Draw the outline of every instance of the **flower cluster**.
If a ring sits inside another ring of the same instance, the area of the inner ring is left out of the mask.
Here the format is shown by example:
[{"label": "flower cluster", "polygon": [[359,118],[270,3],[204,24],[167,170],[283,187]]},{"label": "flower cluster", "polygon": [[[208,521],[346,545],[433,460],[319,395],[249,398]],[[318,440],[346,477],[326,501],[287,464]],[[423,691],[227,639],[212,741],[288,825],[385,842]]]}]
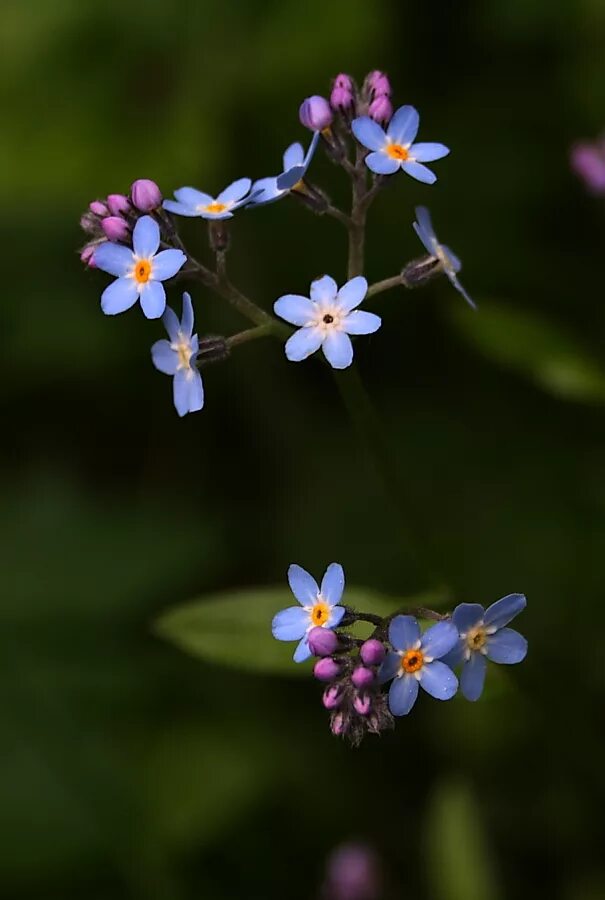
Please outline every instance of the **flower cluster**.
[{"label": "flower cluster", "polygon": [[[459,690],[467,700],[476,701],[482,695],[488,663],[513,664],[521,662],[527,654],[527,642],[523,636],[506,625],[526,607],[525,595],[511,593],[485,609],[479,604],[460,603],[448,616],[426,609],[383,617],[354,610],[343,602],[345,579],[342,566],[333,562],[325,572],[320,587],[310,574],[297,565],[290,566],[288,573],[290,587],[299,605],[277,612],[272,624],[273,637],[282,641],[297,641],[294,662],[301,663],[313,656],[318,657],[313,670],[314,677],[324,684],[323,704],[330,714],[330,726],[333,734],[345,736],[354,744],[358,744],[366,733],[379,733],[393,726],[394,718],[409,714],[418,698],[420,688],[434,698],[443,701],[452,699]],[[370,622],[375,628],[368,639],[357,638],[351,628],[358,622]],[[437,620],[423,631],[421,621]]]}]

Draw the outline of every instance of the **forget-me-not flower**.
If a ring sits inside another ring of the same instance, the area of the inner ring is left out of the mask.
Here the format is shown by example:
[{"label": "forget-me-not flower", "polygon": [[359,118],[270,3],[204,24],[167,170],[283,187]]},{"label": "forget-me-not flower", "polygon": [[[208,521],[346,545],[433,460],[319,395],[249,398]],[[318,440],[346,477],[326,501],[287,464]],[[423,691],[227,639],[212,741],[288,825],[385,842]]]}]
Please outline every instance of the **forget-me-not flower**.
[{"label": "forget-me-not flower", "polygon": [[440,243],[435,233],[428,209],[422,206],[416,208],[416,220],[413,224],[414,229],[429,254],[439,260],[444,272],[451,283],[472,308],[476,309],[476,305],[457,278],[457,274],[462,268],[462,263],[449,247]]},{"label": "forget-me-not flower", "polygon": [[104,290],[101,300],[102,311],[109,315],[118,314],[132,307],[139,299],[145,316],[150,319],[158,318],[163,314],[166,304],[166,294],[162,282],[174,276],[186,262],[187,258],[181,250],[170,248],[157,253],[160,243],[160,231],[157,222],[150,216],[143,216],[137,222],[133,231],[133,249],[113,242],[105,242],[95,249],[94,262],[96,267],[118,278]]},{"label": "forget-me-not flower", "polygon": [[351,127],[356,138],[365,147],[372,151],[365,159],[367,167],[376,174],[390,175],[401,169],[414,178],[428,184],[432,184],[437,180],[435,174],[421,163],[438,160],[449,154],[449,148],[440,143],[413,143],[419,129],[419,114],[414,107],[407,105],[399,108],[393,115],[386,131],[375,121],[367,115],[353,120]]},{"label": "forget-me-not flower", "polygon": [[292,361],[302,361],[321,347],[326,358],[333,368],[344,369],[352,363],[353,349],[349,335],[369,334],[377,331],[381,324],[381,318],[375,314],[355,309],[363,300],[367,292],[367,280],[361,276],[354,277],[339,289],[333,278],[326,275],[311,283],[310,298],[291,294],[280,297],[274,304],[275,313],[289,323],[301,326],[286,342],[285,349],[287,358]]},{"label": "forget-me-not flower", "polygon": [[283,172],[277,176],[262,178],[253,183],[250,194],[251,198],[248,207],[263,205],[273,202],[285,196],[303,180],[315,152],[320,136],[320,132],[315,132],[306,154],[301,144],[297,142],[290,145],[283,154]]},{"label": "forget-me-not flower", "polygon": [[521,662],[527,654],[527,640],[515,630],[505,626],[526,607],[526,597],[522,594],[510,594],[494,603],[486,610],[479,604],[465,603],[458,605],[451,616],[460,636],[457,643],[445,660],[451,667],[463,663],[460,679],[461,693],[470,701],[478,700],[483,690],[488,660],[501,664],[515,664]]},{"label": "forget-me-not flower", "polygon": [[251,183],[250,178],[241,178],[232,183],[215,198],[192,187],[183,187],[174,191],[175,200],[165,200],[162,207],[175,214],[187,217],[201,217],[207,219],[223,219],[232,217],[234,211],[248,202]]},{"label": "forget-me-not flower", "polygon": [[169,335],[169,340],[163,338],[152,345],[151,352],[153,364],[160,372],[173,376],[173,395],[174,405],[179,416],[202,409],[204,401],[204,393],[201,375],[195,364],[199,348],[198,336],[193,334],[194,318],[191,296],[187,293],[183,293],[183,310],[181,322],[170,307],[166,308],[163,318],[163,322]]},{"label": "forget-me-not flower", "polygon": [[277,613],[272,622],[272,633],[276,639],[284,641],[299,641],[293,657],[295,662],[302,662],[311,657],[312,653],[308,643],[308,634],[313,628],[320,627],[333,629],[338,626],[346,612],[345,607],[339,605],[343,593],[345,581],[343,567],[335,562],[328,566],[322,580],[320,589],[315,580],[308,572],[298,565],[291,565],[288,570],[288,580],[291,589],[300,606],[288,608]]},{"label": "forget-me-not flower", "polygon": [[382,683],[393,679],[389,692],[388,701],[391,713],[397,716],[409,714],[417,698],[419,685],[432,696],[441,700],[449,700],[457,691],[458,681],[450,667],[440,660],[454,647],[458,639],[457,627],[449,621],[440,621],[422,634],[417,620],[411,615],[397,615],[389,625],[389,640],[394,650],[388,653],[379,671],[379,678]]}]

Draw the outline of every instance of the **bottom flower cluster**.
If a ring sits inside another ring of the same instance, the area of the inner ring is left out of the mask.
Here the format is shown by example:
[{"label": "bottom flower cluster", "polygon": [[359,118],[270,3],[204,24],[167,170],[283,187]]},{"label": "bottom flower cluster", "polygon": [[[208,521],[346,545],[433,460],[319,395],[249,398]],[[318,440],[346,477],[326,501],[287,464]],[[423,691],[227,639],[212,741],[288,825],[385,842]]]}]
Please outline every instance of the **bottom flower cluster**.
[{"label": "bottom flower cluster", "polygon": [[[521,662],[527,654],[527,639],[506,625],[527,606],[525,596],[517,593],[506,596],[485,609],[479,604],[462,603],[448,616],[424,609],[407,614],[395,613],[385,618],[353,610],[342,603],[345,581],[343,567],[333,562],[326,571],[320,587],[310,574],[297,565],[290,566],[288,573],[290,587],[299,605],[280,611],[273,619],[272,629],[275,639],[298,642],[294,662],[302,662],[312,656],[318,657],[313,670],[315,678],[325,684],[322,702],[330,714],[330,728],[335,735],[345,736],[356,746],[368,732],[377,734],[393,726],[395,717],[409,714],[421,689],[436,699],[449,701],[459,690],[467,700],[476,701],[482,694],[488,663],[511,664]],[[366,640],[357,639],[347,629],[359,620],[375,625],[373,634]],[[418,619],[437,619],[436,623],[423,630]]]}]

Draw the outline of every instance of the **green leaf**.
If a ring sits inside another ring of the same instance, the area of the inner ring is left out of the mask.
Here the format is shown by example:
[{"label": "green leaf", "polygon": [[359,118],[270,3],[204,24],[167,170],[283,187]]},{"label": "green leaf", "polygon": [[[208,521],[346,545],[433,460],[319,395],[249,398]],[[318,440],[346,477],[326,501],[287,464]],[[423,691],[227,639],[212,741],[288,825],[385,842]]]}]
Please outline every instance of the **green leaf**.
[{"label": "green leaf", "polygon": [[475,315],[470,315],[467,310],[458,310],[452,314],[452,321],[460,335],[488,358],[528,378],[536,385],[561,399],[600,404],[605,402],[605,369],[600,362],[581,341],[558,325],[536,312],[522,311],[493,303],[484,303]]}]

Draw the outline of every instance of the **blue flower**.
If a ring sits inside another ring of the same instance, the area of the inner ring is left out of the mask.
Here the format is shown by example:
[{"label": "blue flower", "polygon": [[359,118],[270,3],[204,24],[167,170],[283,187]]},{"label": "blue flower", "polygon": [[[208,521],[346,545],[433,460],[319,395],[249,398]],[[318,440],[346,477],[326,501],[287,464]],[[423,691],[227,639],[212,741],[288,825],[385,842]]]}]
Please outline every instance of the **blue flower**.
[{"label": "blue flower", "polygon": [[379,678],[382,684],[394,678],[390,688],[388,699],[390,711],[397,716],[409,714],[417,698],[419,685],[432,696],[441,700],[449,700],[457,692],[458,680],[449,666],[439,660],[454,647],[458,639],[457,627],[448,621],[441,621],[431,627],[422,635],[417,620],[410,615],[398,615],[389,624],[389,640],[395,651],[389,652],[379,671]]},{"label": "blue flower", "polygon": [[136,223],[133,233],[133,250],[123,245],[110,242],[103,243],[95,250],[94,259],[96,267],[118,278],[104,290],[101,300],[101,306],[104,313],[110,315],[118,314],[132,307],[139,298],[145,316],[150,319],[158,318],[163,314],[166,303],[166,295],[162,282],[174,276],[186,262],[187,258],[179,249],[168,249],[157,253],[160,243],[160,231],[157,223],[151,216],[143,216]]},{"label": "blue flower", "polygon": [[259,179],[251,186],[251,199],[247,206],[252,207],[273,202],[285,196],[304,178],[314,154],[320,137],[320,132],[315,132],[306,154],[300,143],[293,143],[288,147],[283,155],[283,170],[281,175]]},{"label": "blue flower", "polygon": [[276,639],[284,641],[299,641],[293,657],[295,662],[302,662],[309,658],[312,654],[308,644],[308,634],[311,629],[318,627],[333,629],[339,625],[346,611],[344,607],[339,605],[343,593],[345,578],[342,566],[333,562],[327,568],[319,588],[313,577],[298,565],[291,565],[288,570],[288,580],[291,589],[300,606],[288,608],[277,613],[272,622],[272,633]]},{"label": "blue flower", "polygon": [[356,138],[362,145],[372,151],[365,160],[367,167],[376,174],[385,175],[393,174],[400,168],[415,179],[432,185],[436,180],[435,174],[421,163],[435,161],[449,154],[449,148],[439,143],[413,143],[419,129],[419,114],[414,107],[407,105],[401,107],[394,113],[386,132],[378,123],[368,116],[363,116],[354,120],[351,127]]},{"label": "blue flower", "polygon": [[416,220],[413,224],[414,229],[429,254],[439,260],[446,276],[471,307],[476,309],[476,305],[457,278],[457,274],[462,268],[462,263],[449,247],[441,244],[436,236],[428,209],[422,206],[416,208]]},{"label": "blue flower", "polygon": [[486,610],[481,605],[465,603],[458,605],[451,616],[459,634],[458,643],[448,655],[445,661],[452,666],[464,663],[460,677],[460,686],[463,694],[469,701],[476,701],[482,695],[488,660],[501,664],[515,664],[521,662],[527,654],[527,640],[515,630],[505,627],[510,621],[526,607],[526,597],[521,594],[510,594],[497,601]]},{"label": "blue flower", "polygon": [[162,339],[153,344],[151,351],[153,364],[161,372],[173,376],[173,398],[175,407],[179,416],[202,409],[204,401],[204,393],[201,375],[194,363],[199,349],[198,336],[193,334],[194,317],[191,296],[187,293],[183,293],[183,314],[180,322],[174,311],[168,306],[162,318],[170,340]]},{"label": "blue flower", "polygon": [[326,275],[311,283],[310,298],[297,295],[283,295],[274,304],[275,313],[289,323],[301,326],[286,342],[285,349],[287,358],[292,361],[302,361],[321,347],[326,358],[334,369],[344,369],[352,363],[353,349],[349,335],[369,334],[377,331],[381,324],[380,317],[372,313],[355,310],[367,294],[367,280],[361,276],[354,277],[339,289],[334,279]]},{"label": "blue flower", "polygon": [[207,219],[223,219],[232,217],[233,211],[240,207],[247,202],[252,180],[246,177],[233,182],[215,198],[192,187],[183,187],[173,192],[177,201],[165,200],[162,207],[175,214],[188,217],[201,217]]}]

